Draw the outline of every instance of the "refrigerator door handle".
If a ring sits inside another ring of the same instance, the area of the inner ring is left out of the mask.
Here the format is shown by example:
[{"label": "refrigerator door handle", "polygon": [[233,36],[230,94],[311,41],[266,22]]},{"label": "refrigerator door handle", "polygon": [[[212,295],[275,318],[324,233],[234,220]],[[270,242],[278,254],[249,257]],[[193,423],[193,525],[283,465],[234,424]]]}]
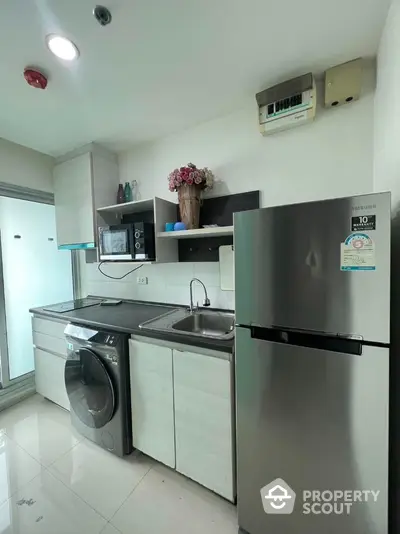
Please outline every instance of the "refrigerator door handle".
[{"label": "refrigerator door handle", "polygon": [[266,328],[251,326],[250,329],[252,338],[276,343],[307,347],[309,348],[353,355],[362,355],[362,349],[363,345],[361,339],[347,338],[336,335],[330,335],[306,332],[302,331],[293,331],[289,329],[284,329]]},{"label": "refrigerator door handle", "polygon": [[[314,330],[305,330],[307,329],[285,327],[284,325],[280,325],[272,324],[269,326],[267,326],[255,323],[250,323],[249,325],[241,324],[234,324],[238,327],[249,328],[254,328],[252,327],[260,328],[264,328],[281,331],[288,331],[296,333],[303,333],[313,335],[323,336],[328,337],[338,337],[346,339],[356,340],[361,342],[365,342],[363,336],[358,334],[354,334],[330,332]],[[387,344],[383,343],[379,345],[385,346]]]}]

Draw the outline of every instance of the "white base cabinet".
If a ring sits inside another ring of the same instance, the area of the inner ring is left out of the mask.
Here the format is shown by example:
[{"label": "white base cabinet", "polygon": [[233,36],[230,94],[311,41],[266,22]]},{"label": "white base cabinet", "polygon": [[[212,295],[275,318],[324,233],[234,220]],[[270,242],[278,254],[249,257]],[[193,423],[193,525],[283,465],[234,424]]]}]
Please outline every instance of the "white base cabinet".
[{"label": "white base cabinet", "polygon": [[174,419],[173,398],[172,352],[169,348],[136,341],[131,339],[129,343],[130,363],[130,376],[133,446],[146,454],[171,467],[175,467]]},{"label": "white base cabinet", "polygon": [[35,373],[36,391],[40,394],[64,408],[70,411],[70,405],[65,386],[64,378],[65,360],[59,356],[37,348],[34,349]]},{"label": "white base cabinet", "polygon": [[233,466],[233,447],[231,369],[231,362],[225,360],[196,353],[173,350],[175,417],[176,454],[176,470],[198,482],[229,500],[234,501]]},{"label": "white base cabinet", "polygon": [[59,321],[36,316],[32,317],[32,331],[34,350],[35,372],[36,391],[43,396],[64,408],[70,411],[70,404],[66,390],[64,377],[65,361],[67,357],[67,347],[64,332],[67,322]]},{"label": "white base cabinet", "polygon": [[130,340],[130,371],[133,444],[137,449],[180,472],[231,501],[235,501],[233,399],[232,362],[214,351],[164,342],[160,345],[156,345],[147,341]]}]

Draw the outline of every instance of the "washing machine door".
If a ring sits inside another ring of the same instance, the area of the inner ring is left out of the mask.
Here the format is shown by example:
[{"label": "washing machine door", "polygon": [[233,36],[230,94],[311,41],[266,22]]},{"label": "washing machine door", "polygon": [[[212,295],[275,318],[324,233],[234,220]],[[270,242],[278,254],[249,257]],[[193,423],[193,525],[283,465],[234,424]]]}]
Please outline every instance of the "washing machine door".
[{"label": "washing machine door", "polygon": [[101,360],[94,351],[87,348],[80,348],[70,353],[66,362],[65,369],[65,381],[66,389],[72,409],[81,421],[87,426],[93,428],[101,428],[110,421],[113,415],[116,402],[113,385],[106,368]]}]

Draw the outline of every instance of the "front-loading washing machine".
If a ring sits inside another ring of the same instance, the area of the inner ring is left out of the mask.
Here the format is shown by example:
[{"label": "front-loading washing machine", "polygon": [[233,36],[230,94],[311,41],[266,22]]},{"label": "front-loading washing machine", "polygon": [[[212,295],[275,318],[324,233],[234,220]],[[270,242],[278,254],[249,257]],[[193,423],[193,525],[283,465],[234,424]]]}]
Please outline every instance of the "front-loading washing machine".
[{"label": "front-loading washing machine", "polygon": [[72,424],[80,434],[116,455],[121,456],[130,453],[132,449],[128,344],[129,335],[106,331],[76,324],[68,324],[65,330],[65,334],[67,345],[67,358],[65,366],[65,385],[70,403]]}]

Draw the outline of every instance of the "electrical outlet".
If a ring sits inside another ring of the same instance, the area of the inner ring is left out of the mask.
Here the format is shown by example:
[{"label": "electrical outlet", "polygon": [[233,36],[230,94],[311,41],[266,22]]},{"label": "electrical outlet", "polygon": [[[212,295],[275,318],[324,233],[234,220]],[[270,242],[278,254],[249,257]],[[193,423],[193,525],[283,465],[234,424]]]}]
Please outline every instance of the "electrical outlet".
[{"label": "electrical outlet", "polygon": [[144,276],[140,277],[139,275],[137,278],[137,284],[142,285],[147,285],[148,283],[148,277]]}]

